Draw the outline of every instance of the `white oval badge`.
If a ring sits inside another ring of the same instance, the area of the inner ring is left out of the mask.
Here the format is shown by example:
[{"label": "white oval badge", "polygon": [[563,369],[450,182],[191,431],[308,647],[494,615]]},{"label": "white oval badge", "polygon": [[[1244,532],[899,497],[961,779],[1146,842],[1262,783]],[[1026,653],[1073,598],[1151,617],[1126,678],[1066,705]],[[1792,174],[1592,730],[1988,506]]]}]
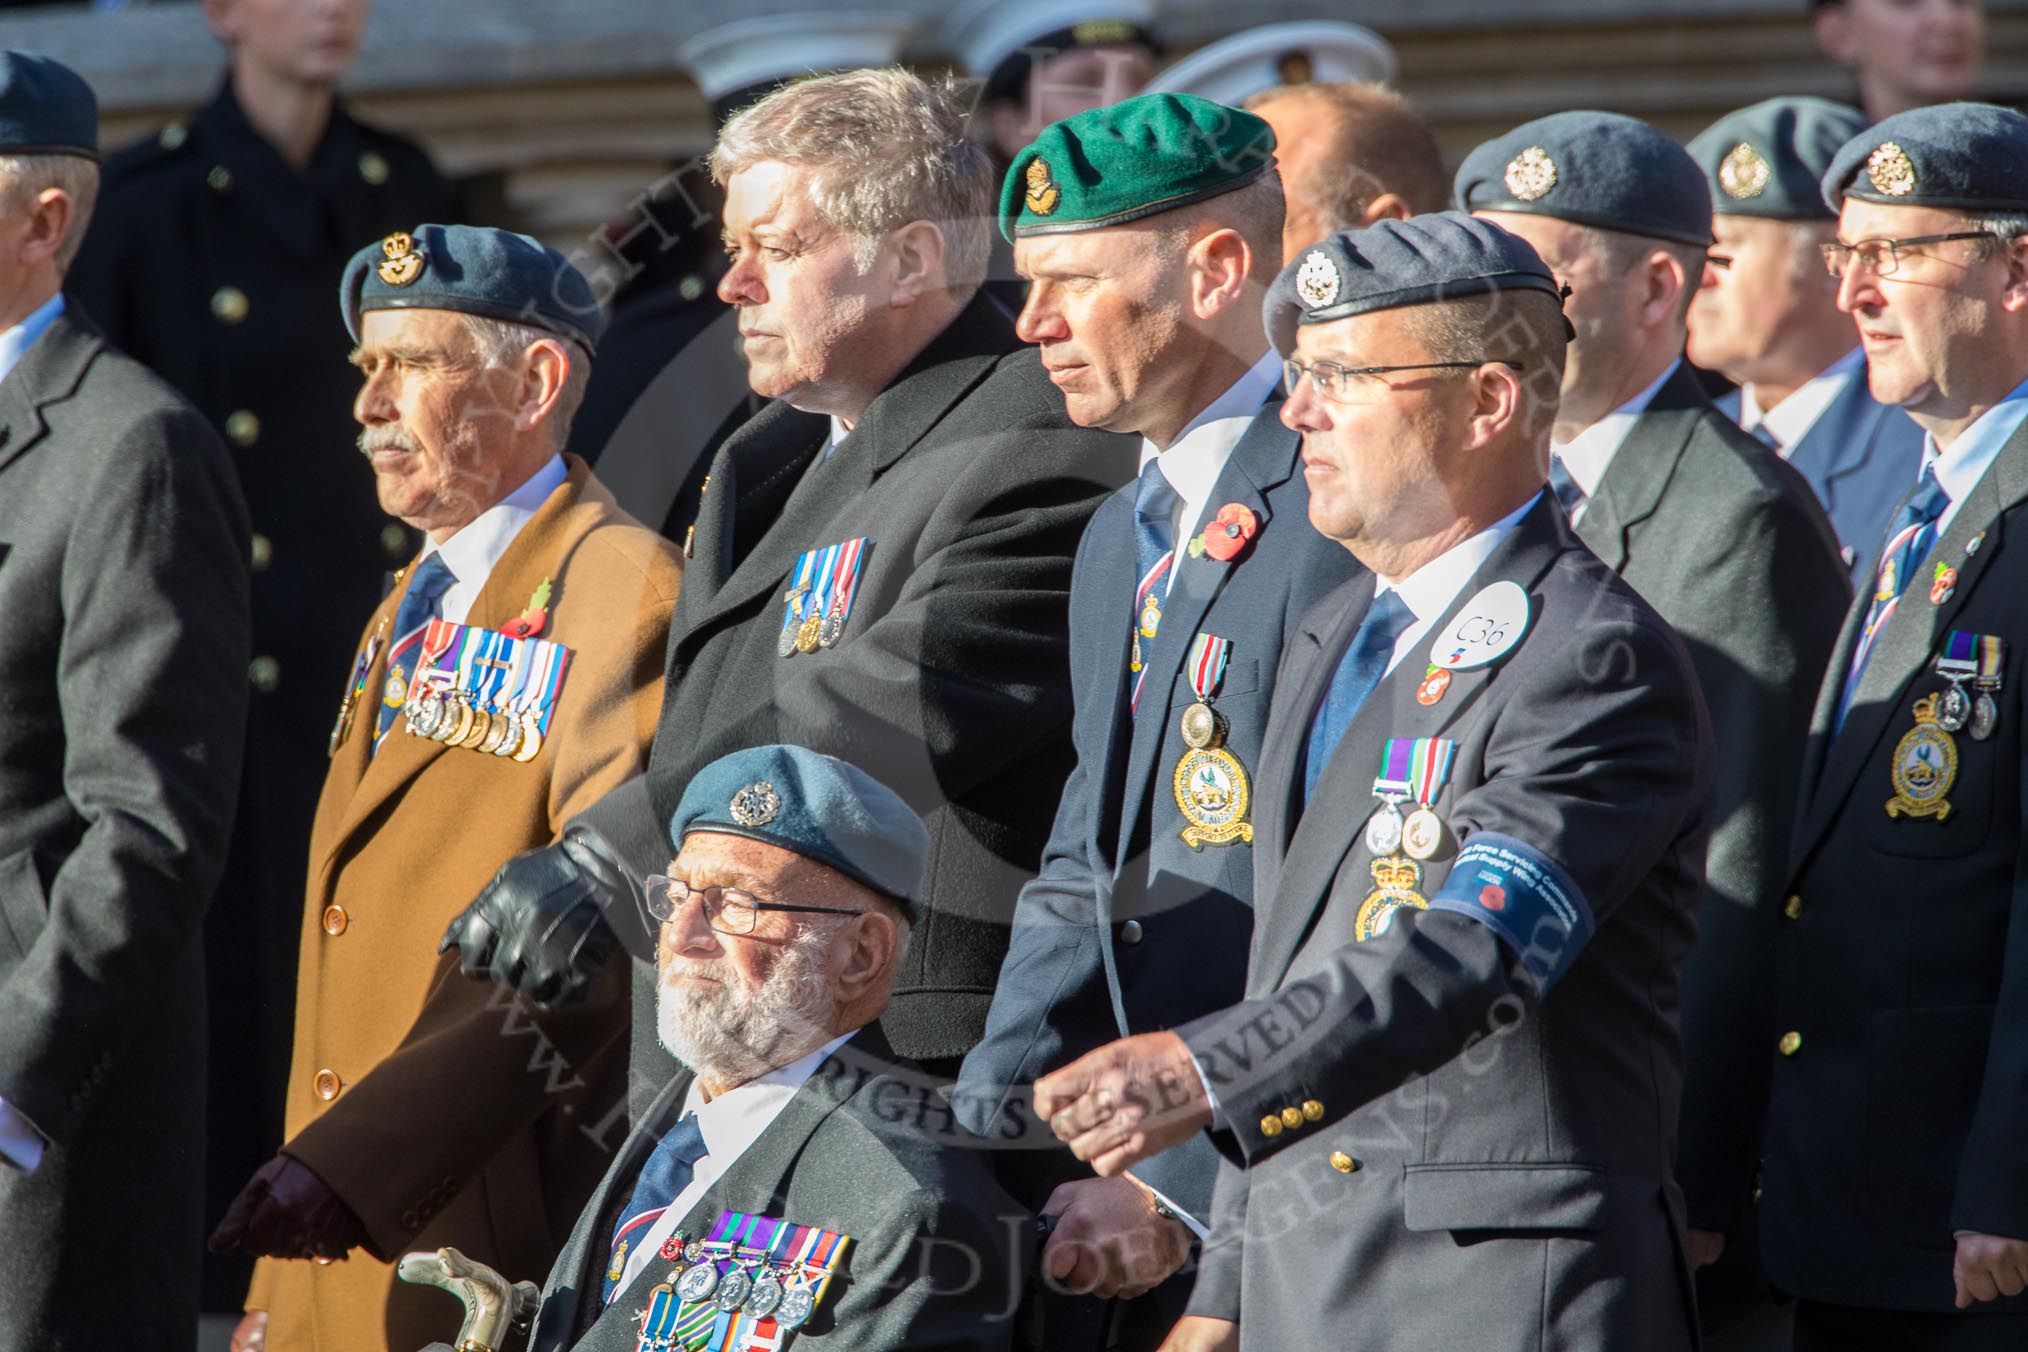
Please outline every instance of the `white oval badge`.
[{"label": "white oval badge", "polygon": [[1453,670],[1472,669],[1492,663],[1506,654],[1520,641],[1528,626],[1530,614],[1529,598],[1523,587],[1510,580],[1501,580],[1482,589],[1459,611],[1455,623],[1439,635],[1432,647],[1429,660],[1437,667]]}]

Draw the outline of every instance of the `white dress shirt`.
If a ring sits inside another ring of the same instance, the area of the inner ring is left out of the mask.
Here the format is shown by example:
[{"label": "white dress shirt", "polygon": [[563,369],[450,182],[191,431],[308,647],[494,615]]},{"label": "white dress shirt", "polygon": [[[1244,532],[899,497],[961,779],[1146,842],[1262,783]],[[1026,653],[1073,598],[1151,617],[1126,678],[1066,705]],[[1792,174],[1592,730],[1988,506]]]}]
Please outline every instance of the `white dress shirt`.
[{"label": "white dress shirt", "polygon": [[1622,405],[1593,424],[1568,442],[1553,448],[1554,455],[1561,461],[1585,496],[1585,501],[1570,516],[1573,525],[1580,519],[1607,472],[1611,462],[1638,418],[1681,364],[1680,359],[1671,363],[1657,379]]},{"label": "white dress shirt", "polygon": [[1394,590],[1416,619],[1398,639],[1387,669],[1388,675],[1428,638],[1430,632],[1458,598],[1458,594],[1512,529],[1541,497],[1540,491],[1521,506],[1486,529],[1452,547],[1397,583],[1377,577],[1375,596]]},{"label": "white dress shirt", "polygon": [[567,478],[567,468],[560,454],[549,459],[527,481],[441,544],[426,539],[422,557],[439,552],[457,580],[442,596],[440,610],[445,621],[463,624],[491,572],[524,525]]},{"label": "white dress shirt", "polygon": [[1974,488],[2028,415],[2028,381],[2022,382],[1960,433],[1949,448],[1939,450],[1933,436],[1926,433],[1922,465],[1931,469],[1950,501],[1935,525],[1936,537],[1940,538]]},{"label": "white dress shirt", "polygon": [[[713,1184],[733,1166],[788,1105],[821,1063],[854,1035],[848,1032],[796,1061],[706,1101],[694,1076],[678,1118],[696,1116],[707,1153],[695,1163],[691,1180],[629,1252],[617,1292],[633,1282],[650,1261],[660,1261],[659,1250]],[[598,1239],[610,1242],[609,1234]]]},{"label": "white dress shirt", "polygon": [[1843,394],[1853,380],[1859,378],[1864,364],[1863,347],[1854,349],[1790,394],[1771,410],[1762,410],[1751,385],[1743,386],[1739,393],[1738,421],[1743,429],[1751,432],[1763,424],[1775,440],[1777,453],[1786,459],[1833,402]]},{"label": "white dress shirt", "polygon": [[[1209,498],[1236,445],[1274,389],[1281,376],[1281,358],[1271,349],[1233,384],[1194,417],[1166,449],[1144,438],[1139,463],[1142,470],[1153,459],[1180,499],[1171,516],[1172,535],[1180,551],[1197,532],[1209,505]],[[1172,566],[1165,581],[1165,596],[1179,570]]]},{"label": "white dress shirt", "polygon": [[[23,1115],[0,1098],[0,1158],[28,1173],[38,1167],[47,1143],[38,1129]],[[26,351],[64,309],[63,296],[60,292],[17,324],[0,334],[0,380],[12,371]]]}]

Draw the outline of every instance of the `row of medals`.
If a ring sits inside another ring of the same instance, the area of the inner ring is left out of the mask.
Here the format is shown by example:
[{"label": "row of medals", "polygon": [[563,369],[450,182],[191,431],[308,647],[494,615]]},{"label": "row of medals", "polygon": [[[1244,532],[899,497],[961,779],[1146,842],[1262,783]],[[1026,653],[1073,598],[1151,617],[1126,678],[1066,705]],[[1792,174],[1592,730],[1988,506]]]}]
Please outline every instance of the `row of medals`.
[{"label": "row of medals", "polygon": [[804,597],[811,589],[808,584],[801,584],[785,592],[784,599],[799,619],[799,623],[783,626],[778,643],[778,654],[783,657],[814,652],[820,646],[827,649],[835,647],[842,636],[844,618],[841,606],[835,605],[821,616],[814,611],[804,614]]},{"label": "row of medals", "polygon": [[1981,741],[1989,739],[1997,728],[1999,712],[1993,693],[2000,687],[2000,678],[1996,677],[1976,677],[1977,698],[1966,693],[1963,677],[1953,678],[1937,703],[1937,723],[1944,731],[1955,734],[1969,726],[1972,738]]},{"label": "row of medals", "polygon": [[476,707],[468,695],[414,682],[403,707],[410,734],[524,763],[534,760],[544,740],[534,713],[509,710],[489,711]]},{"label": "row of medals", "polygon": [[805,1273],[797,1272],[793,1285],[785,1285],[781,1276],[790,1274],[790,1267],[770,1269],[766,1254],[751,1250],[740,1250],[735,1261],[741,1265],[721,1274],[717,1266],[718,1255],[709,1251],[704,1240],[691,1240],[683,1244],[679,1235],[671,1248],[680,1248],[683,1259],[691,1265],[679,1275],[672,1273],[677,1295],[686,1303],[710,1302],[722,1311],[741,1311],[754,1320],[772,1317],[780,1329],[795,1329],[807,1321],[815,1309],[815,1292]]},{"label": "row of medals", "polygon": [[1365,831],[1365,844],[1374,857],[1384,857],[1402,853],[1419,862],[1426,862],[1435,856],[1443,844],[1444,826],[1440,817],[1429,806],[1419,806],[1404,818],[1399,805],[1402,800],[1399,796],[1387,796],[1369,819]]}]

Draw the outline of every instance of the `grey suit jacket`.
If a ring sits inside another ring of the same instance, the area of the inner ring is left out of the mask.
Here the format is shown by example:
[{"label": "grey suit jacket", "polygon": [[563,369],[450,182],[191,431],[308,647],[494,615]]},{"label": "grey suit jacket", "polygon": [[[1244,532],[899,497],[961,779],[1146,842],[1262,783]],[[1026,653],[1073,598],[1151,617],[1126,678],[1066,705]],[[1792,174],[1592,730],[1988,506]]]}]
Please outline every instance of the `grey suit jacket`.
[{"label": "grey suit jacket", "polygon": [[[204,994],[200,925],[222,864],[240,770],[249,656],[248,519],[229,458],[201,415],[79,319],[60,316],[0,383],[0,893],[0,1094],[54,1142],[34,1175],[0,1166],[0,1349],[190,1346],[195,1319],[204,1105]],[[106,1301],[102,1257],[78,1235],[121,1235],[121,1299]]]},{"label": "grey suit jacket", "polygon": [[[1529,594],[1529,633],[1495,665],[1458,672],[1435,705],[1418,700],[1424,653],[1407,656],[1361,706],[1303,809],[1304,749],[1313,715],[1373,593],[1370,579],[1346,584],[1310,612],[1285,652],[1260,776],[1255,929],[1245,1002],[1180,1029],[1219,1100],[1213,1140],[1225,1157],[1192,1311],[1239,1320],[1245,1349],[1308,1345],[1325,1329],[1333,1345],[1388,1352],[1481,1344],[1493,1329],[1502,1348],[1689,1349],[1695,1335],[1679,1195],[1670,1175],[1681,1074],[1676,1024],[1679,968],[1695,936],[1693,907],[1710,783],[1710,733],[1685,653],[1663,621],[1570,534],[1557,504],[1545,494],[1467,584],[1433,635],[1444,635],[1485,585],[1510,579]],[[1421,893],[1440,909],[1398,911],[1386,931],[1360,941],[1354,918],[1378,878],[1363,836],[1387,739],[1434,736],[1455,741],[1455,762],[1436,804],[1449,844],[1424,867]],[[1491,923],[1514,893],[1488,890],[1481,868],[1452,865],[1474,840],[1516,842],[1560,870],[1575,920],[1532,928],[1522,951]]]},{"label": "grey suit jacket", "polygon": [[1679,1175],[1695,1227],[1736,1234],[1746,1222],[1759,1146],[1748,1106],[1757,1096],[1743,1081],[1764,1074],[1764,1030],[1771,1015],[1772,951],[1786,847],[1793,827],[1803,746],[1812,704],[1851,591],[1830,525],[1801,473],[1714,409],[1681,366],[1629,432],[1577,523],[1576,534],[1668,621],[1689,650],[1716,736],[1716,811],[1699,917],[1700,941],[1684,974],[1685,1109]]},{"label": "grey suit jacket", "polygon": [[[1013,1309],[1037,1247],[1031,1216],[993,1184],[975,1140],[957,1126],[934,1086],[910,1063],[896,1059],[876,1025],[869,1025],[825,1060],[790,1103],[688,1213],[678,1230],[689,1237],[705,1232],[720,1211],[731,1210],[835,1230],[853,1237],[844,1270],[791,1344],[879,1352],[883,1349],[996,1349],[1010,1347]],[[548,1278],[531,1337],[530,1352],[634,1352],[649,1293],[681,1265],[653,1261],[601,1311],[599,1304],[612,1230],[646,1159],[680,1112],[692,1078],[687,1070],[670,1082],[623,1146],[584,1210]]]}]

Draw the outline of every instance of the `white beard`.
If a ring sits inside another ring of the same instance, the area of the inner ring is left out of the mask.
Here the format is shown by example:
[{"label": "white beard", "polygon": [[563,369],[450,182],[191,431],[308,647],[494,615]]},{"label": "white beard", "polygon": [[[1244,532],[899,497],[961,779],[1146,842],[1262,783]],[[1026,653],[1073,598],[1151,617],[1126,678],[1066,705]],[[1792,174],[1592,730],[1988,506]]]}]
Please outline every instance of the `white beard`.
[{"label": "white beard", "polygon": [[[729,963],[700,963],[678,958],[668,961],[658,981],[658,1037],[667,1050],[707,1080],[730,1085],[749,1082],[823,1044],[828,1038],[833,1001],[821,954],[829,934],[807,928],[786,945],[774,969],[757,989],[746,987]],[[670,969],[709,975],[721,984],[671,982]]]}]

